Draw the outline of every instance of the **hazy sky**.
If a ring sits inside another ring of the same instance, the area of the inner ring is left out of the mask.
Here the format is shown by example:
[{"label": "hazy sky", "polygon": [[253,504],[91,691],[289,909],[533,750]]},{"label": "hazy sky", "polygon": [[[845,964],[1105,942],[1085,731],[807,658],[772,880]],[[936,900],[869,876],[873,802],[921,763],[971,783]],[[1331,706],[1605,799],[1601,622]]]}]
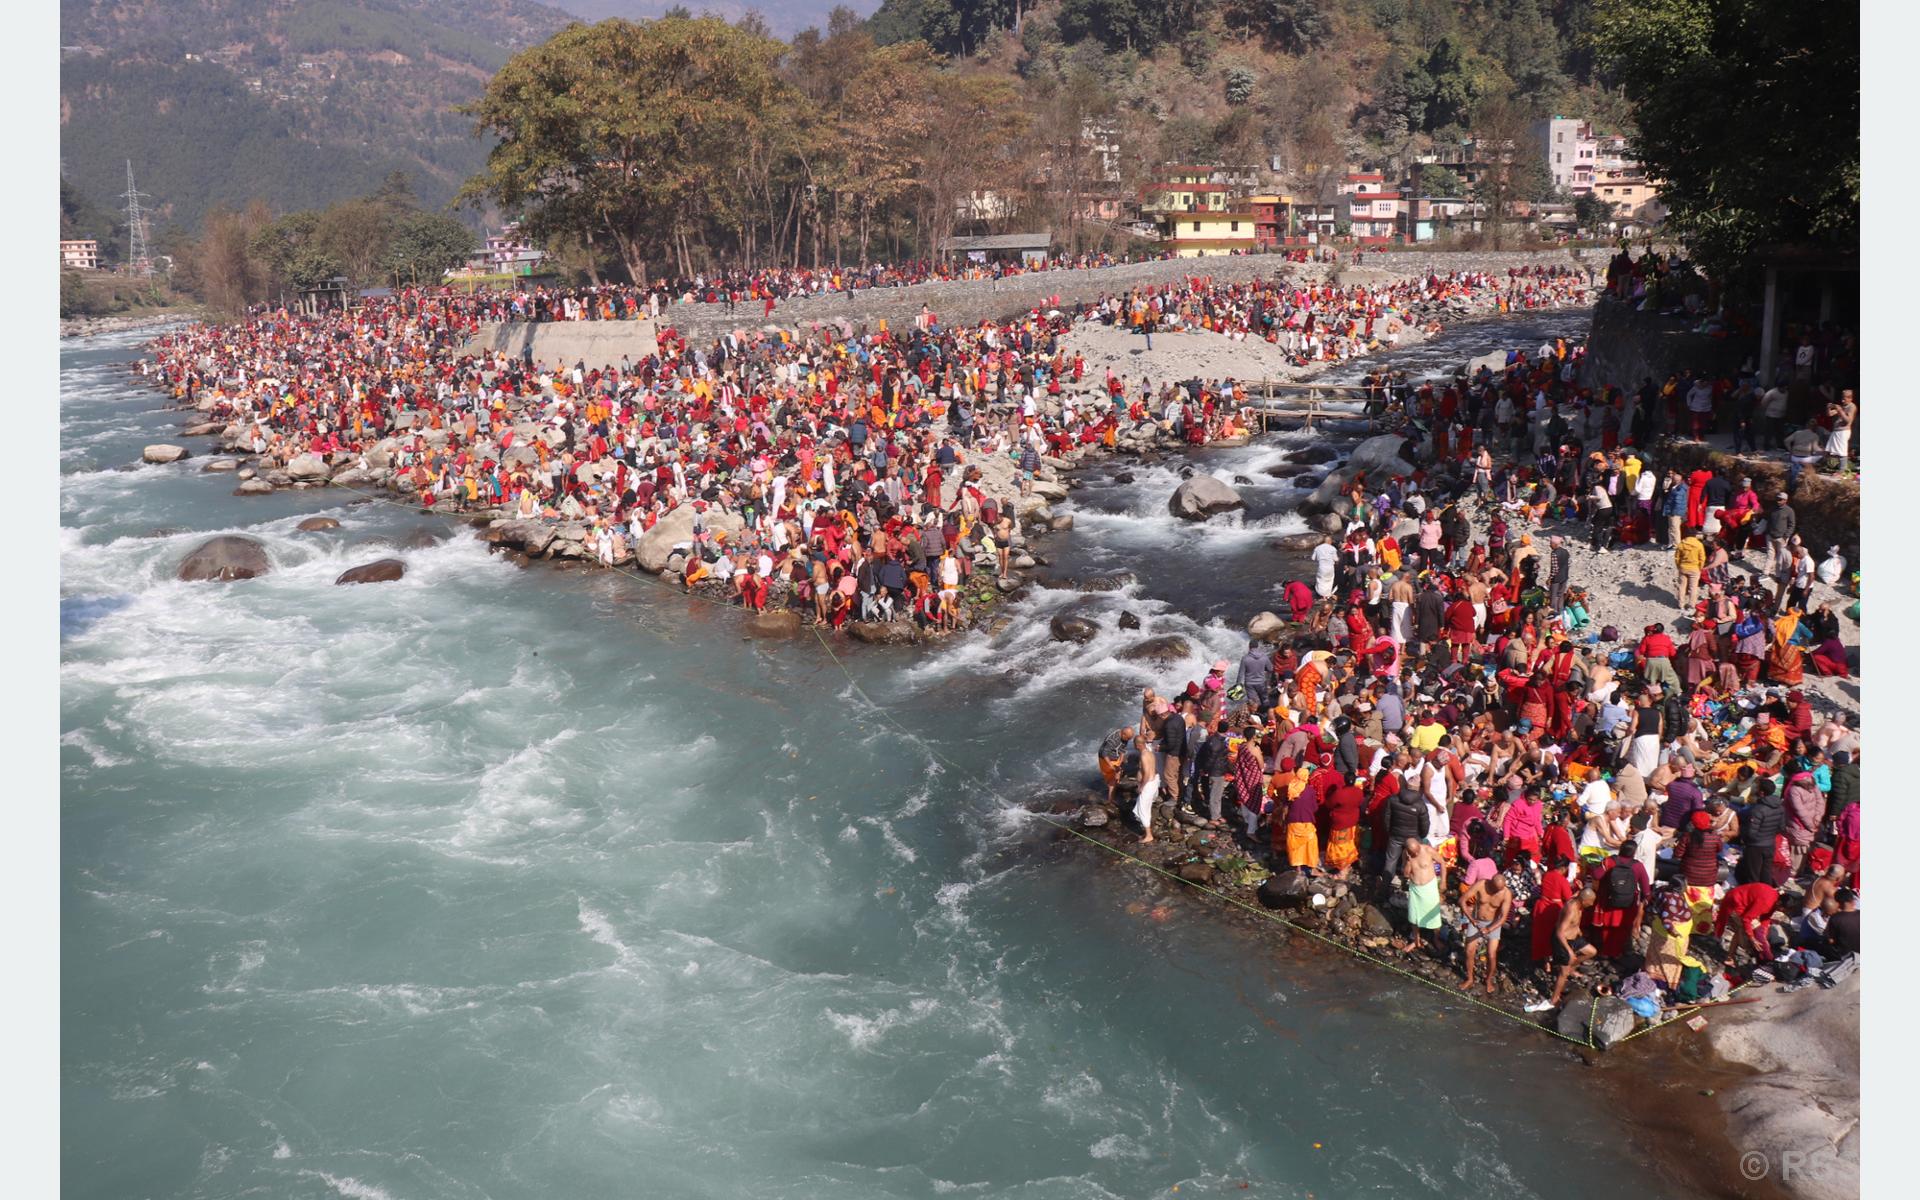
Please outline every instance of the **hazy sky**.
[{"label": "hazy sky", "polygon": [[[840,2],[866,17],[879,7],[880,0],[678,0],[697,16],[707,12],[734,20],[751,8],[759,10],[774,33],[787,38],[809,26],[825,27],[828,14]],[[596,20],[612,16],[632,18],[656,16],[674,4],[676,0],[543,0],[548,4],[585,19]]]}]

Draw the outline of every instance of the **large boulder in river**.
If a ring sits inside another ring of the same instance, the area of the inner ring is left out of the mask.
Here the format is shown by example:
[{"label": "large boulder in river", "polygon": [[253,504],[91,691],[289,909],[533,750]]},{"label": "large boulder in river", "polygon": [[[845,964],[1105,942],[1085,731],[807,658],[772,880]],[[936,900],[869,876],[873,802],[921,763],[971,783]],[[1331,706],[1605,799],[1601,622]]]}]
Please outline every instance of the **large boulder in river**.
[{"label": "large boulder in river", "polygon": [[1330,462],[1338,457],[1338,452],[1333,447],[1323,444],[1314,444],[1291,451],[1286,457],[1287,462],[1299,464],[1321,464]]},{"label": "large boulder in river", "polygon": [[516,547],[531,556],[540,556],[555,539],[555,528],[546,522],[537,520],[502,520],[494,522],[489,528],[487,536],[490,542]]},{"label": "large boulder in river", "polygon": [[918,626],[912,620],[896,620],[888,622],[851,622],[846,627],[850,638],[868,644],[889,645],[913,644],[922,640]]},{"label": "large boulder in river", "polygon": [[1131,572],[1121,571],[1088,580],[1078,585],[1078,590],[1085,593],[1096,593],[1122,590],[1136,583],[1138,578]]},{"label": "large boulder in river", "polygon": [[254,539],[236,535],[223,535],[209,540],[188,554],[182,561],[177,571],[177,578],[184,581],[229,581],[251,578],[266,574],[272,569],[264,545]]},{"label": "large boulder in river", "polygon": [[298,524],[297,530],[305,532],[315,532],[335,530],[340,528],[340,522],[334,518],[318,516],[305,519]]},{"label": "large boulder in river", "polygon": [[244,479],[234,490],[233,494],[237,496],[263,495],[272,493],[275,489],[272,484],[263,479],[257,478]]},{"label": "large boulder in river", "polygon": [[1631,1034],[1636,1026],[1636,1014],[1626,1002],[1614,996],[1595,997],[1582,989],[1568,991],[1561,1009],[1556,1016],[1556,1029],[1563,1036],[1603,1051]]},{"label": "large boulder in river", "polygon": [[1396,434],[1385,434],[1367,438],[1352,450],[1344,466],[1347,472],[1364,471],[1371,473],[1384,471],[1388,474],[1407,474],[1416,469],[1417,464],[1403,457],[1401,451],[1408,439]]},{"label": "large boulder in river", "polygon": [[143,451],[143,461],[152,464],[167,464],[181,461],[189,457],[189,451],[183,447],[167,444],[147,445]]},{"label": "large boulder in river", "polygon": [[[657,574],[663,571],[675,546],[692,541],[695,512],[691,504],[683,503],[664,516],[638,539],[634,548],[636,563],[642,570]],[[745,522],[736,514],[710,508],[701,517],[704,526],[711,533],[726,532],[730,538],[738,537],[745,529]]]},{"label": "large boulder in river", "polygon": [[800,634],[802,627],[801,614],[795,610],[785,609],[755,613],[746,620],[745,630],[747,637],[773,640],[793,638]]},{"label": "large boulder in river", "polygon": [[216,458],[206,463],[202,468],[202,473],[214,473],[233,472],[237,470],[239,465],[236,459],[228,458]]},{"label": "large boulder in river", "polygon": [[295,456],[286,466],[285,471],[293,480],[310,482],[328,480],[332,473],[331,469],[323,458],[318,454],[308,453]]},{"label": "large boulder in river", "polygon": [[352,568],[341,574],[335,581],[336,586],[395,581],[401,579],[405,572],[405,564],[401,559],[387,558]]},{"label": "large boulder in river", "polygon": [[1286,629],[1286,622],[1275,613],[1263,610],[1250,620],[1248,626],[1248,636],[1253,641],[1278,641]]},{"label": "large boulder in river", "polygon": [[1053,640],[1080,643],[1085,643],[1093,639],[1099,631],[1098,625],[1092,619],[1073,613],[1063,613],[1053,618],[1049,627]]},{"label": "large boulder in river", "polygon": [[1196,475],[1183,482],[1170,499],[1169,508],[1173,515],[1185,520],[1200,521],[1216,514],[1246,507],[1243,500],[1233,488],[1211,476]]},{"label": "large boulder in river", "polygon": [[1177,635],[1168,635],[1148,639],[1119,652],[1118,657],[1125,660],[1170,663],[1182,661],[1191,655],[1191,645],[1186,639]]}]

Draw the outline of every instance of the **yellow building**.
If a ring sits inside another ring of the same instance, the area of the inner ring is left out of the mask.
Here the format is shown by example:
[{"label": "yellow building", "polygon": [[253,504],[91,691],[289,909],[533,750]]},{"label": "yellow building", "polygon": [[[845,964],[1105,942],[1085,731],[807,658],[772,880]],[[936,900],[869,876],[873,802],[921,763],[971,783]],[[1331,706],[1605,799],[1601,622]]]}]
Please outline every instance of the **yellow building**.
[{"label": "yellow building", "polygon": [[1177,213],[1198,211],[1223,212],[1228,209],[1231,189],[1225,185],[1200,182],[1165,182],[1148,185],[1142,200],[1142,211],[1148,213]]},{"label": "yellow building", "polygon": [[1190,257],[1225,254],[1240,250],[1252,250],[1256,245],[1256,220],[1252,211],[1195,212],[1164,213],[1160,219],[1164,239],[1180,257]]}]

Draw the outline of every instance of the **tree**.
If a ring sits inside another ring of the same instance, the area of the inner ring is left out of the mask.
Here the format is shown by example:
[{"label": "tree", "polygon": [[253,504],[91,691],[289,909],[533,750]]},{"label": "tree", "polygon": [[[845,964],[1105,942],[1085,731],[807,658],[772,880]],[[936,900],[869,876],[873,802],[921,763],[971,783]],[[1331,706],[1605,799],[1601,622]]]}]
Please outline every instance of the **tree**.
[{"label": "tree", "polygon": [[711,206],[724,204],[768,111],[795,101],[773,69],[785,47],[714,18],[664,19],[639,24],[617,19],[566,28],[547,42],[516,54],[493,78],[481,98],[460,110],[475,118],[478,132],[498,138],[482,172],[461,193],[469,202],[492,201],[507,211],[521,213],[535,234],[593,229],[610,237],[634,281],[647,281],[649,263],[669,254],[690,274],[698,215]]},{"label": "tree", "polygon": [[1613,206],[1589,191],[1576,197],[1573,204],[1577,227],[1583,230],[1598,233],[1606,232],[1613,220]]},{"label": "tree", "polygon": [[476,239],[473,231],[454,218],[439,213],[415,212],[401,217],[395,224],[382,265],[383,272],[396,283],[437,282],[446,271],[464,262],[475,251]]},{"label": "tree", "polygon": [[1593,16],[1595,41],[1603,69],[1627,91],[1639,130],[1633,148],[1650,178],[1659,180],[1669,228],[1683,236],[1696,262],[1723,279],[1748,268],[1754,251],[1769,245],[1790,243],[1857,252],[1859,239],[1859,5],[1823,6],[1816,16],[1789,0],[1597,0]]},{"label": "tree", "polygon": [[217,205],[204,220],[202,236],[188,254],[188,273],[207,303],[217,311],[236,315],[250,305],[268,298],[268,278],[262,273],[250,249],[255,237],[273,222],[265,203],[256,200],[241,212]]},{"label": "tree", "polygon": [[1255,83],[1255,75],[1244,67],[1234,67],[1228,71],[1225,83],[1225,97],[1228,104],[1237,107],[1246,105],[1252,97]]},{"label": "tree", "polygon": [[1321,44],[1331,35],[1332,28],[1325,12],[1325,0],[1222,0],[1221,13],[1225,26],[1245,39],[1258,37],[1277,49],[1293,54],[1303,54]]},{"label": "tree", "polygon": [[1465,186],[1459,175],[1448,167],[1429,165],[1423,167],[1421,173],[1421,192],[1427,196],[1445,198],[1459,198],[1465,195]]}]

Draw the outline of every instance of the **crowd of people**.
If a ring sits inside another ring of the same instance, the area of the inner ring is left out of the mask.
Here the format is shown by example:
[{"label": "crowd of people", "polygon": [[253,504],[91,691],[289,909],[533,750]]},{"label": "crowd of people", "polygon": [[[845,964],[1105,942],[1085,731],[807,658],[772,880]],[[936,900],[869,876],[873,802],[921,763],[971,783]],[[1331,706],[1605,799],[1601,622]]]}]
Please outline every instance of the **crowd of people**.
[{"label": "crowd of people", "polygon": [[[1334,878],[1398,912],[1401,952],[1457,955],[1465,987],[1493,992],[1512,979],[1538,988],[1535,1010],[1558,1006],[1579,971],[1649,1015],[1719,995],[1749,977],[1835,981],[1859,947],[1861,735],[1837,704],[1816,716],[1805,678],[1853,673],[1837,606],[1857,621],[1856,583],[1834,547],[1816,564],[1786,490],[1762,498],[1745,475],[1676,463],[1686,443],[1662,439],[1659,404],[1637,423],[1632,393],[1584,394],[1574,383],[1580,348],[1552,344],[1510,355],[1508,367],[1405,390],[1370,379],[1408,430],[1402,453],[1422,469],[1358,475],[1334,508],[1342,528],[1312,550],[1313,576],[1282,585],[1290,620],[1256,627],[1238,667],[1225,659],[1169,696],[1148,690],[1138,715],[1106,738],[1096,756],[1110,799],[1148,842],[1210,828],[1266,856],[1287,886]],[[1626,603],[1594,553],[1671,556],[1671,597],[1661,618],[1624,631],[1605,622]],[[1575,543],[1588,543],[1586,579],[1575,570]]]},{"label": "crowd of people", "polygon": [[781,267],[703,272],[652,281],[645,286],[617,283],[588,284],[529,283],[462,290],[449,287],[431,290],[423,295],[472,322],[535,322],[657,319],[677,304],[723,305],[730,312],[757,305],[765,316],[780,302],[927,283],[1000,280],[1049,271],[1078,271],[1172,258],[1171,252],[1155,255],[1121,255],[1092,252],[1036,258],[1028,262],[978,261],[962,256],[849,266]]},{"label": "crowd of people", "polygon": [[1301,338],[1308,352],[1338,357],[1391,343],[1392,329],[1453,303],[1480,302],[1515,285],[1488,275],[1428,275],[1407,281],[1349,288],[1218,282],[1203,275],[1008,320],[950,328],[929,310],[907,327],[805,335],[734,332],[698,346],[670,327],[658,328],[658,353],[608,366],[542,364],[496,352],[469,354],[462,348],[483,312],[474,297],[410,290],[318,316],[276,309],[228,326],[197,326],[159,339],[141,370],[179,399],[242,426],[238,446],[270,471],[315,454],[358,478],[392,478],[423,505],[582,525],[593,558],[610,567],[631,561],[641,537],[684,504],[695,518],[673,569],[685,587],[713,589],[752,609],[785,604],[830,625],[908,616],[934,630],[955,628],[977,563],[1008,576],[1023,507],[1045,459],[1152,425],[1191,445],[1243,433],[1244,386],[1231,380],[1174,381],[1107,373],[1096,382],[1062,340],[1078,321],[1118,325],[1140,314],[1152,327],[1206,329],[1227,337]]}]

